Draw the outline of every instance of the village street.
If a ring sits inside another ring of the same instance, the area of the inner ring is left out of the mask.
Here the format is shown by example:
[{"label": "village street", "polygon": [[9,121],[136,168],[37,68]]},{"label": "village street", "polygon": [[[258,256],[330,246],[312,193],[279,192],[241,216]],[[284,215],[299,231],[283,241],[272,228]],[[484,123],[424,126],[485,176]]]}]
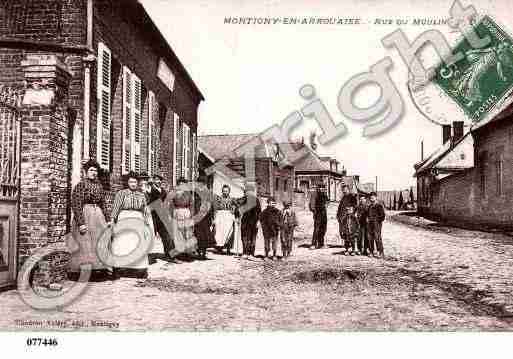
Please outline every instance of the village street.
[{"label": "village street", "polygon": [[[159,260],[151,266],[149,280],[122,279],[114,282],[92,283],[84,295],[71,305],[59,311],[36,311],[23,304],[15,290],[0,294],[0,326],[3,330],[74,329],[71,321],[83,321],[81,330],[107,329],[90,326],[90,320],[119,323],[119,330],[264,330],[268,329],[303,330],[505,330],[513,328],[513,239],[503,235],[446,228],[416,227],[388,220],[383,225],[386,260],[356,256],[340,256],[337,225],[334,216],[336,208],[333,204],[329,210],[328,243],[331,248],[312,251],[304,246],[311,240],[312,220],[308,212],[298,212],[301,226],[297,232],[297,248],[290,259],[283,261],[242,260],[208,253],[211,260],[171,264]],[[14,320],[37,320],[45,322],[40,326],[22,326]],[[65,325],[49,324],[48,320],[67,321]]]}]

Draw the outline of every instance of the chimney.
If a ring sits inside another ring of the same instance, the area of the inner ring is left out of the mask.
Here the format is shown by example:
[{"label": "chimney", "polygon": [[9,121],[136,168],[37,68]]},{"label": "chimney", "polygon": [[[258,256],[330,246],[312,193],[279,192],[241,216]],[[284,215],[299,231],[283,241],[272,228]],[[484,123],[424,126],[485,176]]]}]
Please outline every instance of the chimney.
[{"label": "chimney", "polygon": [[451,125],[442,125],[442,144],[444,144],[451,139]]},{"label": "chimney", "polygon": [[453,124],[454,138],[454,142],[458,141],[459,140],[463,137],[464,133],[464,122],[462,121],[454,121]]}]

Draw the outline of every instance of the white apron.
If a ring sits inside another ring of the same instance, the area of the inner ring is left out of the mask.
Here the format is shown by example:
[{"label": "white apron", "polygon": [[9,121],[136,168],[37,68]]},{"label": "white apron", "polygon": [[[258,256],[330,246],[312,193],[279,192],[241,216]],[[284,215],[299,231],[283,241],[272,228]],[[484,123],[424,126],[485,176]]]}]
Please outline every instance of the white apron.
[{"label": "white apron", "polygon": [[232,212],[228,210],[218,210],[215,215],[215,238],[217,246],[222,247],[226,245],[230,238],[233,232],[234,226],[234,216]]},{"label": "white apron", "polygon": [[[115,228],[111,246],[112,254],[117,257],[123,257],[127,256],[135,250],[139,245],[143,248],[149,248],[143,254],[130,263],[125,263],[120,267],[125,268],[141,269],[148,268],[149,264],[148,257],[148,252],[153,246],[153,233],[154,233],[152,221],[146,221],[143,212],[131,210],[122,210],[119,214],[118,219],[118,223]],[[135,233],[129,231],[119,232],[122,221],[128,218],[133,218],[145,221],[144,228],[138,228],[145,234],[141,237]],[[139,243],[140,240],[148,241],[144,243]]]}]

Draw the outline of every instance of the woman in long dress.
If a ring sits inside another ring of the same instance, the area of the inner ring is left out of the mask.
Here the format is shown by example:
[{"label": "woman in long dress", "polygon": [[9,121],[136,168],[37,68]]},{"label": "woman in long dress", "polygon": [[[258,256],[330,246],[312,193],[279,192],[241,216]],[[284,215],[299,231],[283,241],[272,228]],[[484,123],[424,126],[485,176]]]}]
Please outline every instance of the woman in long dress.
[{"label": "woman in long dress", "polygon": [[179,178],[177,185],[177,189],[173,195],[171,203],[172,207],[171,210],[175,221],[176,221],[174,238],[175,250],[184,254],[191,255],[197,252],[197,240],[194,234],[194,225],[192,220],[193,198],[193,191],[186,190],[187,180],[183,178]]},{"label": "woman in long dress", "polygon": [[121,190],[116,193],[114,200],[112,212],[112,219],[115,225],[114,227],[111,250],[116,259],[117,263],[114,267],[114,277],[148,278],[148,252],[153,246],[153,232],[150,210],[147,205],[147,201],[145,196],[138,186],[138,177],[135,173],[131,172],[126,177],[126,189]]},{"label": "woman in long dress", "polygon": [[79,277],[81,264],[92,264],[92,271],[90,280],[103,279],[109,274],[110,268],[99,259],[97,252],[98,242],[106,229],[108,218],[105,208],[105,200],[106,194],[101,184],[98,179],[98,174],[100,170],[100,166],[95,160],[89,160],[83,165],[84,177],[75,187],[72,192],[71,201],[71,205],[73,214],[72,231],[72,237],[75,243],[68,245],[73,249],[69,269],[69,275],[70,279],[78,279]]},{"label": "woman in long dress", "polygon": [[216,196],[214,205],[215,217],[214,221],[215,225],[215,234],[216,248],[220,253],[225,247],[228,255],[231,254],[231,249],[233,245],[233,241],[235,228],[235,212],[237,207],[235,199],[229,196],[231,190],[229,186],[225,184],[222,188],[222,196]]}]

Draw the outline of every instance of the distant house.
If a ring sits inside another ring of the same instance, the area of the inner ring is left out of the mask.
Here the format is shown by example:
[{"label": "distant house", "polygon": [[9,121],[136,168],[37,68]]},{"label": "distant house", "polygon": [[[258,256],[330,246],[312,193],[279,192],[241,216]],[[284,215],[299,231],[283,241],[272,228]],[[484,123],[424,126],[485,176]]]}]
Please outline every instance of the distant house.
[{"label": "distant house", "polygon": [[220,194],[224,185],[230,186],[231,192],[231,196],[236,197],[242,197],[245,185],[245,179],[238,173],[229,169],[229,168],[222,165],[216,165],[216,161],[204,150],[198,145],[198,170],[200,176],[207,176],[207,186],[213,193]]},{"label": "distant house", "polygon": [[322,183],[324,184],[327,190],[328,197],[330,201],[338,201],[341,197],[341,185],[343,182],[346,174],[345,170],[339,170],[339,161],[328,156],[319,156],[312,150],[308,146],[304,145],[308,152],[308,153],[294,163],[295,171],[295,184],[297,189],[305,193],[311,191],[315,184]]},{"label": "distant house", "polygon": [[463,127],[463,122],[456,122],[452,125],[454,133],[451,137],[451,125],[444,125],[442,129],[442,146],[436,150],[429,156],[415,165],[415,176],[417,179],[417,203],[419,213],[428,216],[438,216],[445,211],[445,193],[438,193],[439,184],[445,179],[450,181],[454,178],[453,175],[464,173],[473,168],[474,164],[474,140],[470,132],[464,134]]},{"label": "distant house", "polygon": [[[274,196],[277,201],[288,200],[293,200],[294,178],[294,166],[289,163],[283,163],[282,159],[286,157],[283,148],[288,147],[274,143],[264,143],[257,134],[237,134],[235,135],[214,135],[198,136],[198,146],[203,154],[207,154],[216,166],[218,174],[213,177],[212,184],[214,191],[219,190],[222,180],[240,181],[234,178],[233,172],[239,175],[246,181],[255,181],[258,196],[263,197]],[[238,152],[242,148],[251,148],[254,156],[254,177],[249,173],[250,169],[246,168],[244,152]],[[200,167],[201,171],[206,169]],[[227,173],[231,173],[227,178]]]},{"label": "distant house", "polygon": [[[513,230],[513,183],[510,179],[513,175],[513,167],[509,165],[513,159],[513,105],[505,102],[498,114],[473,125],[469,134],[452,146],[444,145],[447,149],[444,155],[440,154],[441,160],[436,161],[446,166],[426,165],[428,160],[415,166],[418,183],[419,209],[425,215],[442,221],[466,223],[481,227],[493,227]],[[433,169],[428,171],[428,167]]]}]

